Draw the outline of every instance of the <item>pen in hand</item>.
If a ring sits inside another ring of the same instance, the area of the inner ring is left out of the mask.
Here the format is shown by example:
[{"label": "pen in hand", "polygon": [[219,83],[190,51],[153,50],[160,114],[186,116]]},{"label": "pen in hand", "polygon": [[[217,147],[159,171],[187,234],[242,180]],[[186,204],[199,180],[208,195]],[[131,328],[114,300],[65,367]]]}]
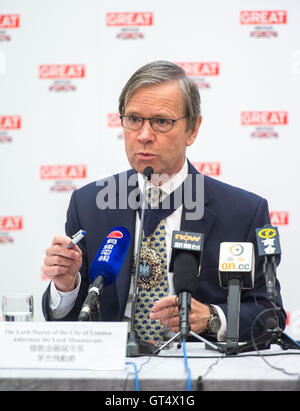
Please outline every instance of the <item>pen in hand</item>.
[{"label": "pen in hand", "polygon": [[72,241],[68,246],[67,244],[67,248],[71,248],[75,245],[86,235],[86,231],[84,230],[79,230],[77,233],[72,236]]}]

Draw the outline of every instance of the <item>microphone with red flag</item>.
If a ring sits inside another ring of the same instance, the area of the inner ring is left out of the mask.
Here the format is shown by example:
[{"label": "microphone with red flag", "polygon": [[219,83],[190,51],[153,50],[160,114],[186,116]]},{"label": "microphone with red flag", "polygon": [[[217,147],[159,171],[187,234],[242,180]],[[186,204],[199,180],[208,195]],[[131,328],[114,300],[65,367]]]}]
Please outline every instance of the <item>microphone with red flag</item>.
[{"label": "microphone with red flag", "polygon": [[90,279],[92,283],[89,289],[88,294],[81,310],[78,320],[81,321],[89,321],[91,313],[97,304],[100,293],[103,287],[112,284],[118,276],[124,261],[130,242],[130,234],[127,228],[121,226],[117,226],[110,231],[102,243],[90,267]]}]

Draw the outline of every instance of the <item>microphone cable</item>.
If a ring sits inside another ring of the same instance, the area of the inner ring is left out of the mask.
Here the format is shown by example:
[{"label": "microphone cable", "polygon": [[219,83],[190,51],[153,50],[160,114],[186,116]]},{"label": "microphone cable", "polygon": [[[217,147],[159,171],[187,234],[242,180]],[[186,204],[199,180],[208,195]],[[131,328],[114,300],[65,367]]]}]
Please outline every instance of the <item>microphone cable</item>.
[{"label": "microphone cable", "polygon": [[187,391],[190,391],[191,389],[191,372],[190,368],[188,364],[188,360],[186,352],[186,342],[184,339],[182,342],[182,346],[184,358],[184,363],[187,374]]},{"label": "microphone cable", "polygon": [[136,362],[131,362],[129,361],[124,363],[127,365],[132,365],[134,369],[135,377],[135,390],[138,391],[139,391],[139,385],[138,372],[137,367],[135,363]]},{"label": "microphone cable", "polygon": [[[280,311],[281,309],[282,308],[274,306],[273,308],[268,308],[258,314],[253,322],[252,326],[251,327],[251,340],[256,351],[259,356],[267,365],[273,369],[280,371],[287,375],[292,376],[297,376],[299,381],[300,379],[300,373],[296,372],[290,372],[283,368],[275,366],[268,361],[266,360],[265,356],[261,351],[257,345],[255,339],[254,335],[254,331],[256,323],[261,316],[272,311]],[[299,345],[298,342],[297,345]]]}]

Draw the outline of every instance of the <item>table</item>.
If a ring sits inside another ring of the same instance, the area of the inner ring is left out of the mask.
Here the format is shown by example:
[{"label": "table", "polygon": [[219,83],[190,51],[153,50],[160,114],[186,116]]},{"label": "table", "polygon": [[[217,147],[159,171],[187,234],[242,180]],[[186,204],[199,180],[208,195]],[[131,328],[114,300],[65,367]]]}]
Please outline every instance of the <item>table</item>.
[{"label": "table", "polygon": [[[141,391],[185,391],[187,387],[187,374],[184,362],[183,351],[174,344],[171,348],[162,352],[157,356],[147,356],[128,358],[125,369],[118,371],[109,371],[37,369],[0,369],[0,391],[7,391],[94,391],[135,391],[135,376],[133,362],[139,371],[138,375],[139,387]],[[261,351],[267,361],[274,366],[296,375],[288,375],[282,371],[271,368],[256,352],[245,353],[234,356],[226,356],[205,348],[203,343],[186,343],[186,349],[188,360],[188,365],[191,371],[191,390],[205,390],[209,391],[220,390],[236,391],[241,390],[273,390],[287,391],[300,390],[300,350],[288,350],[284,351],[278,346],[271,346],[270,350]]]}]

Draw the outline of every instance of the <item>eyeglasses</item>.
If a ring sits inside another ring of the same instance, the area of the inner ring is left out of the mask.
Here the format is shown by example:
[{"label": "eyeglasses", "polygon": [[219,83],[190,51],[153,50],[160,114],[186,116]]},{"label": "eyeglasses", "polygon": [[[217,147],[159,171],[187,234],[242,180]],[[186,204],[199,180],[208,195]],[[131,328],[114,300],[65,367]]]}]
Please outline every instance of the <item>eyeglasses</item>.
[{"label": "eyeglasses", "polygon": [[163,133],[172,130],[174,126],[175,122],[189,116],[184,116],[177,119],[155,118],[145,118],[137,116],[131,115],[123,115],[120,116],[122,127],[135,131],[139,130],[143,127],[145,120],[149,120],[151,126],[154,131]]}]

